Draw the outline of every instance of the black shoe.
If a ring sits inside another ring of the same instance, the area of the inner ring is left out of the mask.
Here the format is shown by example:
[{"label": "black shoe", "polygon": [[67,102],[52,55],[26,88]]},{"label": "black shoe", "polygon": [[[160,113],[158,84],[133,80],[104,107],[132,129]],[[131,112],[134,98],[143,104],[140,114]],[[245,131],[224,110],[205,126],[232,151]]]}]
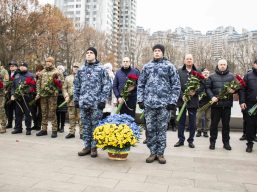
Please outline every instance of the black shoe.
[{"label": "black shoe", "polygon": [[75,134],[73,134],[69,133],[69,134],[65,136],[66,139],[73,138],[75,138]]},{"label": "black shoe", "polygon": [[223,146],[224,149],[228,150],[232,150],[232,149],[229,143],[225,143]]},{"label": "black shoe", "polygon": [[12,128],[12,124],[8,124],[4,127],[7,129]]},{"label": "black shoe", "polygon": [[184,145],[184,142],[182,142],[178,141],[174,146],[175,147],[179,147]]},{"label": "black shoe", "polygon": [[147,144],[147,140],[146,138],[143,142],[143,144]]},{"label": "black shoe", "polygon": [[196,137],[201,137],[201,131],[197,131]]},{"label": "black shoe", "polygon": [[239,138],[239,140],[244,141],[242,140],[246,140],[246,135],[244,134],[243,133],[242,137]]},{"label": "black shoe", "polygon": [[209,137],[208,133],[206,132],[204,132],[203,135],[205,137]]},{"label": "black shoe", "polygon": [[80,139],[83,139],[83,134],[80,134]]},{"label": "black shoe", "polygon": [[58,132],[63,133],[64,131],[64,127],[61,128],[61,130],[60,128]]},{"label": "black shoe", "polygon": [[246,152],[251,153],[252,152],[253,144],[247,144]]},{"label": "black shoe", "polygon": [[26,133],[26,135],[31,135],[31,130],[27,130]]},{"label": "black shoe", "polygon": [[190,147],[188,148],[195,148],[195,144],[194,146],[193,142],[189,142],[188,146]]},{"label": "black shoe", "polygon": [[209,148],[210,150],[214,150],[215,148],[215,143],[213,142],[211,142]]},{"label": "black shoe", "polygon": [[188,127],[187,129],[185,129],[186,132],[190,132],[189,131]]},{"label": "black shoe", "polygon": [[37,134],[36,132],[36,136],[42,136],[47,135],[47,131],[43,130],[39,131]]},{"label": "black shoe", "polygon": [[11,132],[13,134],[17,134],[22,133],[22,130],[18,130],[16,129]]},{"label": "black shoe", "polygon": [[52,131],[51,138],[56,138],[57,136],[57,131]]}]

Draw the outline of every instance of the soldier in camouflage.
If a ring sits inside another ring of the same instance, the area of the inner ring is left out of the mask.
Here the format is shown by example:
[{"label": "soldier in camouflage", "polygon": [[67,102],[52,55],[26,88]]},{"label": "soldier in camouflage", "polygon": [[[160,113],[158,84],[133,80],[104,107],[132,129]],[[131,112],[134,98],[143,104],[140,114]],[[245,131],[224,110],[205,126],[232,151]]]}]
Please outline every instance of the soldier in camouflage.
[{"label": "soldier in camouflage", "polygon": [[106,101],[112,88],[111,81],[107,72],[104,68],[101,67],[99,61],[95,58],[97,58],[97,51],[94,47],[89,47],[86,52],[86,60],[85,64],[78,72],[75,77],[74,84],[74,101],[75,107],[80,107],[80,113],[81,119],[83,126],[83,136],[85,147],[82,151],[78,152],[78,156],[83,156],[91,153],[91,157],[97,157],[96,143],[93,139],[93,132],[100,120],[101,120]]},{"label": "soldier in camouflage", "polygon": [[150,150],[150,156],[146,160],[147,163],[151,163],[155,160],[158,160],[160,164],[165,164],[164,151],[166,147],[166,132],[170,116],[170,111],[175,110],[176,106],[177,100],[180,94],[180,83],[178,74],[176,69],[173,64],[166,60],[163,56],[165,50],[163,45],[158,44],[153,47],[153,53],[154,59],[145,65],[140,75],[138,83],[137,94],[137,98],[140,109],[144,109],[146,122],[147,132],[148,132],[147,145]]},{"label": "soldier in camouflage", "polygon": [[54,75],[56,75],[60,81],[61,80],[63,83],[63,76],[55,66],[54,63],[54,58],[49,56],[46,60],[46,64],[44,69],[42,70],[40,75],[37,81],[37,94],[36,99],[40,98],[40,102],[42,114],[42,129],[35,135],[40,136],[48,135],[47,134],[48,118],[51,118],[52,128],[52,133],[51,137],[56,139],[57,135],[57,115],[56,117],[57,101],[58,91],[54,91],[52,95],[46,95],[41,92],[46,86],[47,82],[50,80],[52,80]]},{"label": "soldier in camouflage", "polygon": [[75,132],[76,122],[79,122],[79,127],[80,127],[79,131],[81,140],[82,138],[82,125],[80,121],[80,112],[78,108],[75,108],[74,103],[73,97],[74,83],[74,79],[77,72],[79,68],[79,64],[78,63],[74,63],[72,69],[72,74],[66,77],[64,83],[62,91],[63,91],[63,95],[68,106],[69,122],[70,126],[69,130],[70,130],[68,135],[66,135],[65,139],[74,138],[75,136]]},{"label": "soldier in camouflage", "polygon": [[6,126],[5,128],[6,124],[5,112],[4,108],[5,110],[4,104],[5,106],[5,86],[8,81],[9,81],[9,77],[8,72],[4,67],[2,64],[0,67],[0,133],[6,133]]}]

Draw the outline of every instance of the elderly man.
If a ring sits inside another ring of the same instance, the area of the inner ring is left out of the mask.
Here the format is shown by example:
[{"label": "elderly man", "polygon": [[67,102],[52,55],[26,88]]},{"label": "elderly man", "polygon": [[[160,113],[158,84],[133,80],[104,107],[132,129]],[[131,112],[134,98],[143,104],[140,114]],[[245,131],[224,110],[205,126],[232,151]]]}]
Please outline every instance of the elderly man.
[{"label": "elderly man", "polygon": [[[189,128],[189,138],[187,139],[189,148],[193,148],[196,146],[192,143],[194,142],[194,138],[196,127],[196,113],[199,103],[198,93],[200,92],[199,88],[198,90],[194,90],[190,92],[191,99],[189,100],[187,104],[186,109],[188,109],[183,112],[180,122],[179,120],[178,131],[178,135],[179,141],[173,146],[175,147],[179,147],[184,145],[185,138],[184,134],[186,118],[186,111],[188,111],[189,121],[188,130]],[[197,70],[194,64],[193,63],[193,58],[192,54],[187,54],[185,57],[183,67],[178,70],[179,75],[180,79],[181,89],[181,93],[178,101],[178,105],[180,109],[181,109],[184,100],[183,95],[183,94],[186,89],[186,85],[191,75],[191,72]]]},{"label": "elderly man", "polygon": [[213,150],[215,149],[215,145],[218,133],[218,125],[221,118],[222,124],[222,138],[223,146],[226,150],[230,150],[232,149],[229,142],[230,138],[229,134],[230,132],[230,124],[231,108],[233,104],[233,98],[232,94],[236,91],[234,90],[229,90],[230,94],[231,92],[231,97],[224,99],[219,99],[218,96],[222,89],[223,89],[224,85],[234,80],[234,77],[232,73],[230,73],[228,68],[227,61],[223,59],[222,59],[218,61],[218,64],[215,70],[215,73],[210,75],[206,85],[207,89],[207,93],[208,95],[211,99],[213,103],[211,107],[211,114],[210,137],[210,144],[209,148]]},{"label": "elderly man", "polygon": [[151,163],[156,160],[158,160],[160,164],[165,164],[166,160],[164,157],[164,153],[166,146],[166,132],[168,124],[170,117],[170,111],[175,110],[178,97],[180,93],[180,86],[179,77],[175,66],[163,57],[165,51],[164,46],[160,44],[156,44],[153,48],[153,60],[146,64],[145,64],[141,74],[139,78],[138,85],[138,96],[137,96],[139,107],[142,109],[144,109],[146,122],[146,127],[148,135],[147,138],[147,146],[150,150],[150,156],[146,159],[146,163]]}]

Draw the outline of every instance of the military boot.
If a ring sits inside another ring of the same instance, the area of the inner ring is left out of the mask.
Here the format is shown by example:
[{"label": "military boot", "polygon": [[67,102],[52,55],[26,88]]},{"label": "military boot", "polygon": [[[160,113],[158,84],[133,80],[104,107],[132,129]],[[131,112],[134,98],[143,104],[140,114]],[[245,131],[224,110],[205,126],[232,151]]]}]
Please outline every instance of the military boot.
[{"label": "military boot", "polygon": [[87,148],[83,148],[79,153],[78,151],[78,156],[84,156],[90,154],[91,150],[89,147],[85,147]]},{"label": "military boot", "polygon": [[166,164],[166,160],[163,155],[158,155],[157,158],[159,163],[162,164]]},{"label": "military boot", "polygon": [[37,134],[36,132],[36,136],[42,136],[47,135],[47,131],[46,130],[43,130],[39,131]]},{"label": "military boot", "polygon": [[52,131],[51,138],[56,138],[57,136],[57,131]]},{"label": "military boot", "polygon": [[0,130],[0,132],[1,134],[6,133],[6,128],[5,127],[1,127]]},{"label": "military boot", "polygon": [[150,163],[155,162],[153,161],[157,159],[157,156],[153,154],[152,154],[146,159],[146,163]]},{"label": "military boot", "polygon": [[97,148],[95,147],[93,148],[91,148],[91,157],[93,158],[97,157]]}]

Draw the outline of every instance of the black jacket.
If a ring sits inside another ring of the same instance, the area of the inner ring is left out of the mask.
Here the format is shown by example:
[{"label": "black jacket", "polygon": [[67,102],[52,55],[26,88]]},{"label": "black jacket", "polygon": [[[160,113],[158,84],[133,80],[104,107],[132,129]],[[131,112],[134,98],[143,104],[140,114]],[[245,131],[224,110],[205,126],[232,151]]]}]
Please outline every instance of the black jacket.
[{"label": "black jacket", "polygon": [[[178,70],[179,78],[180,76],[181,91],[180,96],[178,100],[177,106],[180,107],[182,107],[183,103],[182,97],[183,97],[184,92],[186,88],[186,85],[190,76],[190,74],[186,69],[186,65],[183,66],[183,67]],[[202,90],[203,87],[201,85],[201,88],[197,90],[196,89],[196,93],[192,98],[191,96],[191,100],[189,100],[186,107],[189,108],[198,108],[199,106],[199,100],[198,95]],[[197,71],[196,67],[193,64],[192,70]]]},{"label": "black jacket", "polygon": [[256,103],[257,101],[256,96],[257,98],[257,71],[256,69],[252,69],[254,70],[248,72],[244,77],[244,81],[246,82],[246,87],[245,87],[239,91],[239,102],[240,104],[245,103]]},{"label": "black jacket", "polygon": [[[210,75],[206,85],[207,91],[208,96],[211,98],[215,96],[216,98],[222,90],[225,84],[226,84],[234,80],[234,75],[231,73],[230,73],[228,69],[223,72],[219,71],[218,67],[216,67],[215,73]],[[232,96],[229,98],[220,100],[212,105],[212,107],[232,107],[233,105],[233,96]]]},{"label": "black jacket", "polygon": [[[24,73],[20,72],[19,72],[16,74],[15,75],[11,89],[11,95],[14,95],[15,91],[21,83],[25,81],[27,77],[33,77],[31,78],[35,79],[34,75],[30,72],[28,72],[28,71]],[[34,93],[32,94],[27,95],[24,97],[30,98],[30,99],[34,97],[36,93]],[[35,85],[34,87],[36,87]]]}]

